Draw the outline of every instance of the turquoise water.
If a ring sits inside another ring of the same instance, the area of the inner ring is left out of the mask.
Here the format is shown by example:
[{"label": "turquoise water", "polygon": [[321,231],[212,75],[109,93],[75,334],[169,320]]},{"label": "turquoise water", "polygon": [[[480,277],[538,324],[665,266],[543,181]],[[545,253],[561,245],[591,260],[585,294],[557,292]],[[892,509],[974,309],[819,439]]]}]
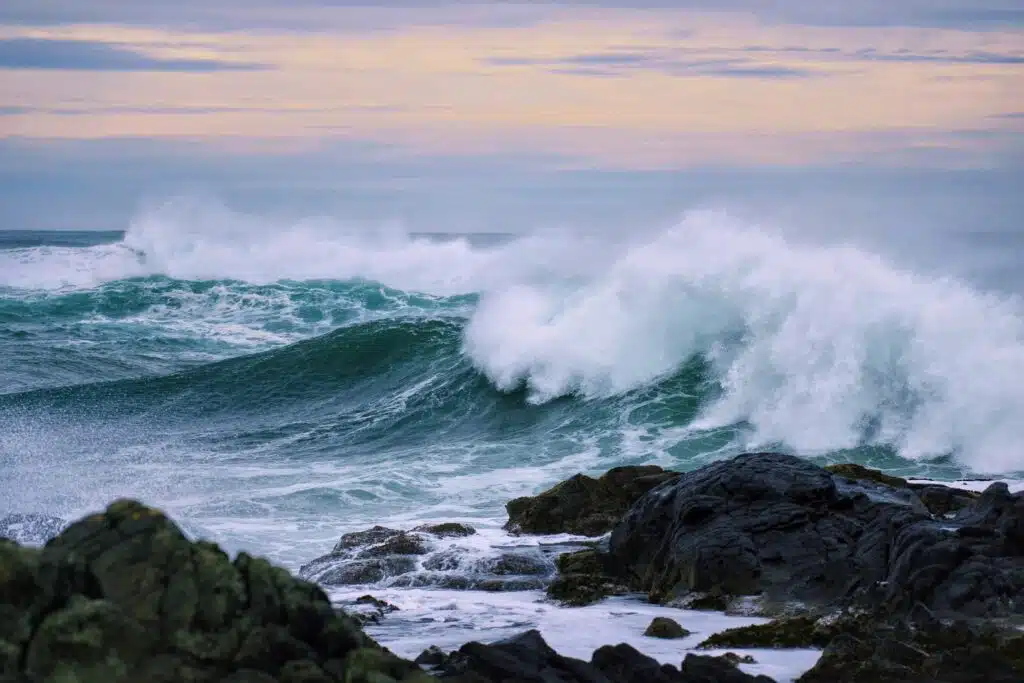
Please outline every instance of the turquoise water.
[{"label": "turquoise water", "polygon": [[248,547],[293,567],[324,550],[343,531],[371,523],[457,518],[497,525],[507,499],[537,490],[577,471],[597,472],[618,464],[650,462],[685,469],[750,448],[778,448],[822,461],[854,460],[907,475],[955,478],[980,473],[1019,475],[1024,469],[1024,342],[1024,319],[1017,299],[900,269],[875,255],[848,248],[803,247],[716,214],[693,214],[672,229],[619,240],[558,234],[541,236],[359,235],[311,224],[266,232],[249,225],[200,230],[166,220],[143,222],[124,233],[0,233],[0,511],[36,511],[70,516],[97,508],[117,496],[132,495],[170,510],[191,531],[211,536],[233,549]]}]

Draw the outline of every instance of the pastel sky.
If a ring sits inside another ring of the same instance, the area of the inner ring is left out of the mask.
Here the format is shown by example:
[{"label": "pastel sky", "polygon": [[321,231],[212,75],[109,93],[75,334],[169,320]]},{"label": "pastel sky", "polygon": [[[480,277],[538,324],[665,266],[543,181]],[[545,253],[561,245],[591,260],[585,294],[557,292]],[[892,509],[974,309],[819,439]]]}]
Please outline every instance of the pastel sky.
[{"label": "pastel sky", "polygon": [[386,199],[396,217],[414,214],[441,184],[453,203],[467,182],[480,189],[465,214],[486,221],[480,198],[563,188],[580,203],[603,187],[631,188],[630,201],[665,200],[680,181],[751,184],[744,179],[827,173],[960,173],[1017,174],[1024,166],[1024,8],[1018,0],[775,0],[515,3],[400,2],[376,3],[335,0],[3,0],[0,13],[0,217],[24,227],[107,227],[102,222],[123,220],[140,201],[185,184],[290,213],[352,211]]}]

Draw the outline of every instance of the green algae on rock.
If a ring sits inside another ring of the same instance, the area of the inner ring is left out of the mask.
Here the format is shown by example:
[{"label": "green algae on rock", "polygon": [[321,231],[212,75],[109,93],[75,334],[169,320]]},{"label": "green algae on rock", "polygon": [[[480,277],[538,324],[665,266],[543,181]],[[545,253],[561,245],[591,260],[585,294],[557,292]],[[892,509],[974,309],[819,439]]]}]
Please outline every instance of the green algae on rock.
[{"label": "green algae on rock", "polygon": [[233,560],[211,542],[191,542],[163,513],[134,501],[122,500],[111,504],[106,511],[73,523],[39,551],[0,540],[0,678],[89,683],[152,682],[287,681],[366,683],[422,682],[431,680],[413,664],[395,657],[366,636],[351,617],[333,608],[321,589],[244,552]]}]

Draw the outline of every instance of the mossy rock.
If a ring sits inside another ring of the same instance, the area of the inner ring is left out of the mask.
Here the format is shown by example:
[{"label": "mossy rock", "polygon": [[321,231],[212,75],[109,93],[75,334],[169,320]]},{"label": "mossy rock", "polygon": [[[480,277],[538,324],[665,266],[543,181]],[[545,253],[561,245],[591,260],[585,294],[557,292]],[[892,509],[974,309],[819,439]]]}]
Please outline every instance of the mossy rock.
[{"label": "mossy rock", "polygon": [[791,648],[824,647],[831,639],[833,633],[819,626],[817,619],[812,617],[795,617],[775,620],[765,624],[728,629],[713,635],[697,646],[702,649],[749,648]]},{"label": "mossy rock", "polygon": [[216,544],[191,541],[161,512],[132,501],[117,501],[103,512],[75,522],[40,550],[27,550],[0,540],[0,679],[9,680],[66,681],[70,683],[213,683],[226,680],[236,683],[387,683],[425,681],[416,665],[393,656],[366,636],[350,616],[334,608],[320,587],[292,577],[287,571],[241,552],[233,562]]},{"label": "mossy rock", "polygon": [[906,479],[885,474],[878,470],[868,468],[858,464],[851,463],[828,465],[824,468],[831,473],[849,479],[859,481],[868,481],[888,486],[894,488],[905,488],[909,485]]},{"label": "mossy rock", "polygon": [[692,634],[691,632],[684,628],[677,622],[672,619],[665,617],[655,617],[645,631],[644,636],[663,639],[677,639],[684,638]]},{"label": "mossy rock", "polygon": [[549,585],[546,592],[548,597],[565,606],[574,607],[585,606],[596,603],[611,595],[619,595],[627,593],[628,589],[605,576],[590,574],[570,574],[557,576]]},{"label": "mossy rock", "polygon": [[588,549],[570,553],[566,553],[559,556],[556,561],[557,568],[560,574],[593,574],[597,575],[605,573],[605,565],[602,554],[592,549]]},{"label": "mossy rock", "polygon": [[643,495],[660,484],[676,479],[680,475],[655,466],[625,466],[612,469],[596,479],[580,473],[535,496],[517,498],[505,504],[509,519],[504,528],[513,533],[540,534],[568,533],[586,536],[600,536],[612,529],[626,511]]}]

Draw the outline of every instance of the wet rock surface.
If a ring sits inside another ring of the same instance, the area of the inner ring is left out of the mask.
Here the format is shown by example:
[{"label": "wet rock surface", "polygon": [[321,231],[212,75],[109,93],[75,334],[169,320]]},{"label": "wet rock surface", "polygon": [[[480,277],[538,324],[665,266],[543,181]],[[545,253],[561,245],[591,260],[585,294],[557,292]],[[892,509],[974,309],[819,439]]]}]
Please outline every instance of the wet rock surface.
[{"label": "wet rock surface", "polygon": [[626,594],[630,589],[623,582],[611,574],[605,563],[607,555],[594,548],[562,554],[557,559],[558,574],[547,588],[547,596],[564,606],[584,606],[598,602],[608,596]]},{"label": "wet rock surface", "polygon": [[505,528],[513,533],[532,534],[551,534],[566,533],[587,536],[599,536],[611,530],[638,498],[653,488],[679,477],[678,473],[666,471],[656,466],[615,467],[597,479],[579,474],[536,496],[517,498],[505,505],[510,518]]},{"label": "wet rock surface", "polygon": [[684,638],[692,634],[691,632],[684,628],[675,620],[665,617],[655,617],[644,633],[645,636],[664,639],[675,639]]},{"label": "wet rock surface", "polygon": [[694,595],[757,596],[766,614],[785,605],[799,604],[809,611],[827,611],[854,604],[904,613],[920,603],[940,615],[990,617],[1024,615],[1024,496],[1010,494],[1005,484],[995,483],[950,519],[936,519],[910,488],[834,474],[799,458],[771,453],[747,454],[691,472],[641,497],[611,533],[607,565],[635,589],[648,592],[659,603]]},{"label": "wet rock surface", "polygon": [[103,512],[71,524],[42,549],[26,548],[9,541],[0,541],[0,679],[13,681],[150,682],[279,681],[317,681],[376,682],[429,680],[415,665],[391,655],[362,633],[355,621],[333,608],[321,589],[244,552],[233,561],[212,543],[188,541],[177,526],[160,512],[132,501],[117,501]]},{"label": "wet rock surface", "polygon": [[[298,573],[301,577],[326,586],[358,585],[383,583],[393,587],[433,587],[463,590],[512,591],[541,589],[548,585],[555,573],[554,559],[563,546],[523,548],[496,548],[492,554],[483,556],[466,546],[458,545],[458,540],[477,534],[470,526],[454,523],[419,526],[410,532],[378,526],[362,531],[345,534],[330,553],[303,565]],[[457,545],[445,545],[446,540]]]}]

